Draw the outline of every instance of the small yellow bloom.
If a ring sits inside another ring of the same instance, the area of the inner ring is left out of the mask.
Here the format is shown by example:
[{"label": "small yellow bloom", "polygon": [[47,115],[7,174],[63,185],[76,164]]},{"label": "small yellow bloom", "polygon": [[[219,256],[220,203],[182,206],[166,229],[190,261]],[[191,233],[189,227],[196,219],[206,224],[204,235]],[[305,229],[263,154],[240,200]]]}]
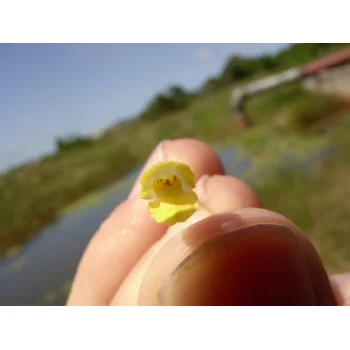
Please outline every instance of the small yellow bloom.
[{"label": "small yellow bloom", "polygon": [[171,226],[177,223],[187,220],[198,208],[198,196],[192,190],[195,186],[195,178],[193,173],[189,167],[185,164],[172,161],[164,161],[156,164],[145,172],[141,178],[140,183],[142,188],[141,193],[141,199],[150,200],[149,209],[151,216],[159,223],[163,223]]}]

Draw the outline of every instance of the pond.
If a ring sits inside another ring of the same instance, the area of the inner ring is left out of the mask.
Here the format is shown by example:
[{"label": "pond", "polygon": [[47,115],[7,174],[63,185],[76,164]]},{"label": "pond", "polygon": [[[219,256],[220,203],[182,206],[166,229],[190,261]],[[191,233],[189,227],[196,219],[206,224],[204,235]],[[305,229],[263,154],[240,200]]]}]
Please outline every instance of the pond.
[{"label": "pond", "polygon": [[[111,186],[87,197],[66,210],[58,220],[47,227],[34,239],[22,247],[13,247],[7,257],[0,260],[0,305],[64,305],[70,288],[70,284],[85,248],[91,238],[101,223],[117,205],[127,198],[128,193],[140,169],[139,167],[127,176]],[[247,172],[251,169],[254,162],[247,157],[242,155],[238,150],[227,148],[218,151],[228,174],[243,178]],[[308,165],[324,157],[324,152],[313,155],[303,162],[302,166]]]}]

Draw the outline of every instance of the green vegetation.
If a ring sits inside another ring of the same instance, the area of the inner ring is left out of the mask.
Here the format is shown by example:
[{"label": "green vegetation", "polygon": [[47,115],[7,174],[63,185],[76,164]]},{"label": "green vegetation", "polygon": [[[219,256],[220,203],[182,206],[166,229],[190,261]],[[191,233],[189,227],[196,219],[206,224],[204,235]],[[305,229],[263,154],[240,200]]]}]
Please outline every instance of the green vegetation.
[{"label": "green vegetation", "polygon": [[[98,139],[87,140],[78,136],[57,139],[57,153],[38,161],[12,170],[0,177],[0,253],[4,252],[14,245],[21,244],[34,235],[46,224],[56,218],[64,209],[86,194],[113,182],[143,162],[160,140],[182,137],[194,137],[214,145],[239,147],[256,160],[255,172],[264,170],[267,175],[256,182],[253,174],[248,174],[246,179],[260,194],[266,207],[290,216],[300,226],[308,232],[331,268],[340,269],[339,259],[332,258],[328,249],[343,249],[344,261],[350,261],[345,245],[350,246],[350,238],[346,234],[348,213],[350,208],[344,196],[350,189],[346,175],[350,169],[350,162],[346,158],[346,148],[348,144],[350,109],[347,103],[335,97],[322,97],[306,92],[297,84],[270,91],[256,96],[248,102],[248,110],[254,126],[243,133],[238,130],[228,104],[232,86],[261,75],[304,63],[315,58],[323,51],[338,50],[343,44],[299,44],[270,57],[250,58],[234,57],[228,61],[220,75],[205,82],[199,91],[190,93],[179,87],[172,87],[166,92],[157,96],[136,119],[114,126]],[[334,144],[339,150],[335,158],[321,166],[309,175],[292,170],[281,161],[286,152],[293,151],[301,160],[314,151],[325,148]],[[310,195],[305,199],[307,191]]]},{"label": "green vegetation", "polygon": [[350,271],[350,237],[349,233],[350,221],[350,176],[350,160],[348,155],[350,147],[350,113],[338,115],[344,118],[326,132],[322,137],[335,147],[337,152],[335,156],[327,160],[319,160],[310,173],[297,172],[287,165],[283,166],[270,177],[254,187],[262,199],[266,208],[279,212],[294,221],[309,237],[315,245],[329,273]]},{"label": "green vegetation", "polygon": [[88,138],[85,137],[85,138],[78,135],[71,135],[71,136],[64,138],[59,138],[56,140],[56,144],[57,152],[64,152],[77,149],[78,148],[85,148],[90,145],[92,144],[92,140]]}]

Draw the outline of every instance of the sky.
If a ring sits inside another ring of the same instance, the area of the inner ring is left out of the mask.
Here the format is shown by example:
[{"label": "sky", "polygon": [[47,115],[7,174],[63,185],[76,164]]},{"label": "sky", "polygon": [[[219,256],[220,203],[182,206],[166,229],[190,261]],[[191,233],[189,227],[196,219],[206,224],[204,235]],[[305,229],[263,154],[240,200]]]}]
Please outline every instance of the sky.
[{"label": "sky", "polygon": [[178,84],[188,89],[198,88],[206,79],[219,73],[229,57],[235,54],[252,55],[275,52],[287,44],[0,44],[0,172],[53,151],[56,137],[63,137],[72,134],[90,134],[95,133],[123,119],[136,116],[155,95],[173,84]]}]

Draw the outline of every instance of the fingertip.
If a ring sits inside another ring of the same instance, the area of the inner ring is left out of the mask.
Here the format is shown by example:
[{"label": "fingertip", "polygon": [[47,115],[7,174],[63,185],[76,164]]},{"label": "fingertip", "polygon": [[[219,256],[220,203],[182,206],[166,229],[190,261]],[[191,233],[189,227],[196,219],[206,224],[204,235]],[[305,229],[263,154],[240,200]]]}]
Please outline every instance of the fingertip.
[{"label": "fingertip", "polygon": [[[157,305],[161,302],[165,305],[269,305],[337,305],[326,273],[321,261],[311,244],[295,225],[281,215],[260,208],[244,208],[236,211],[216,214],[197,222],[178,233],[166,242],[154,257],[144,277],[140,288],[138,301],[139,305]],[[220,275],[224,276],[214,286],[210,283]],[[203,288],[208,288],[205,299],[200,299]],[[198,271],[193,271],[193,266],[197,266]],[[241,290],[247,290],[242,295]],[[188,273],[192,268],[192,274]]]},{"label": "fingertip", "polygon": [[206,197],[205,199],[214,212],[230,211],[242,208],[261,208],[262,204],[256,192],[247,184],[241,180],[232,176],[218,175],[213,175],[206,184]]},{"label": "fingertip", "polygon": [[316,305],[312,287],[300,246],[296,236],[286,227],[265,224],[248,227],[210,240],[199,247],[191,254],[166,278],[158,292],[158,299],[161,305],[200,305],[204,306],[255,305]]},{"label": "fingertip", "polygon": [[339,274],[333,275],[330,279],[331,283],[334,294],[337,301],[337,305],[342,306],[350,306],[350,273],[341,273],[343,274]]},{"label": "fingertip", "polygon": [[169,142],[164,146],[165,158],[170,160],[181,161],[191,166],[197,179],[204,174],[212,175],[217,174],[224,174],[224,168],[220,158],[216,152],[208,145],[202,141],[196,139],[184,138],[179,139],[175,139]]}]

